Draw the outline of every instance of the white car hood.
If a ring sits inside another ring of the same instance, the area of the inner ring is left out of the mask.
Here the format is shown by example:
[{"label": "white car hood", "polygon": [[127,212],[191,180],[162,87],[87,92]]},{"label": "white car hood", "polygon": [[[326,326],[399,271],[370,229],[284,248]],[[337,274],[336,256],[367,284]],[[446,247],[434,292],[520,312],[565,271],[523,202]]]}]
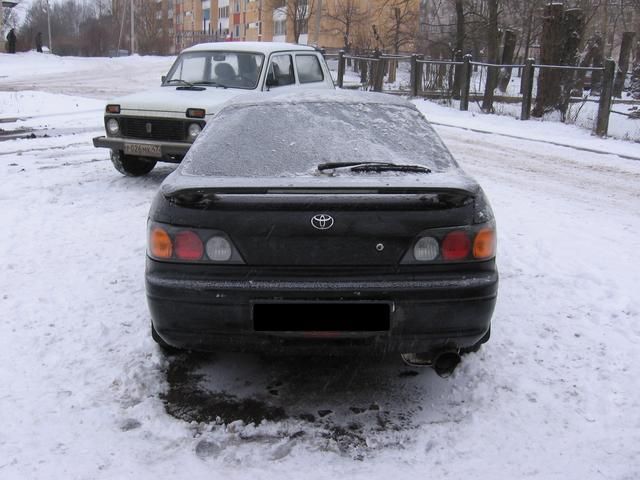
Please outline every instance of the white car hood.
[{"label": "white car hood", "polygon": [[205,90],[178,90],[174,85],[164,87],[157,87],[146,91],[117,98],[109,103],[120,104],[123,115],[134,112],[146,112],[150,115],[165,113],[176,114],[183,116],[188,108],[205,108],[207,116],[215,113],[220,106],[232,98],[249,93],[255,93],[257,90],[251,90],[214,87],[205,87]]}]

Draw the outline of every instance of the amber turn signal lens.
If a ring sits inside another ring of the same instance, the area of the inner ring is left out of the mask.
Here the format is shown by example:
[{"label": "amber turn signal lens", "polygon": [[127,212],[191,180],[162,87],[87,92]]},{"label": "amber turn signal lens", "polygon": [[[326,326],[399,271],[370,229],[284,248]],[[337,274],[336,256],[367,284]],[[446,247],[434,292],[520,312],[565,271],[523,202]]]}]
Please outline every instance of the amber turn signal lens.
[{"label": "amber turn signal lens", "polygon": [[473,248],[473,257],[479,259],[487,259],[492,257],[495,255],[496,243],[496,238],[495,231],[491,229],[481,229],[475,237]]},{"label": "amber turn signal lens", "polygon": [[186,116],[189,118],[205,118],[205,113],[206,113],[204,109],[194,108],[188,108],[186,112]]},{"label": "amber turn signal lens", "polygon": [[173,247],[171,239],[168,233],[163,228],[156,227],[151,230],[149,242],[150,253],[157,258],[171,258],[173,251]]},{"label": "amber turn signal lens", "polygon": [[115,114],[119,114],[120,112],[120,105],[112,104],[108,104],[106,107],[106,112],[108,113]]}]

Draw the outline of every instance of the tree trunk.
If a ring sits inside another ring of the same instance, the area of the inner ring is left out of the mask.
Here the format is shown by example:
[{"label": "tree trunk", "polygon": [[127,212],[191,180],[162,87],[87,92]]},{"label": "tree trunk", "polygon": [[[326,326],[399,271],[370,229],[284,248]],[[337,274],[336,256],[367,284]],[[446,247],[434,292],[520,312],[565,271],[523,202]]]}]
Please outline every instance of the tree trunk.
[{"label": "tree trunk", "polygon": [[[599,36],[596,36],[592,52],[592,66],[598,68],[603,67],[604,63],[604,45],[605,45],[603,37]],[[591,86],[591,92],[596,93],[600,92],[602,84],[602,72],[597,70],[592,71]]]},{"label": "tree trunk", "polygon": [[614,88],[614,96],[621,99],[627,72],[629,68],[629,58],[635,35],[635,32],[624,32],[623,34],[618,66],[618,70],[615,81]]},{"label": "tree trunk", "polygon": [[[506,30],[504,37],[504,46],[501,64],[506,65],[513,64],[516,44],[516,33],[510,30]],[[499,74],[498,87],[501,92],[506,92],[511,78],[512,68],[510,67],[502,67]]]},{"label": "tree trunk", "polygon": [[[562,65],[577,65],[579,61],[579,55],[578,50],[581,43],[585,27],[585,17],[582,9],[570,9],[564,12],[563,21],[563,27],[566,37],[563,43],[561,62]],[[576,71],[562,70],[560,73],[561,95],[560,100],[557,106],[561,113],[563,122],[570,103],[571,97],[575,89],[576,83]]]},{"label": "tree trunk", "polygon": [[632,72],[630,92],[633,98],[640,100],[640,41],[636,45],[636,56]]},{"label": "tree trunk", "polygon": [[[488,0],[489,16],[489,22],[487,32],[487,63],[496,63],[498,52],[498,38],[499,34],[498,27],[498,0]],[[487,73],[484,98],[483,97],[482,111],[486,113],[492,112],[493,108],[493,104],[494,90],[496,86],[497,76],[497,67],[487,67]]]},{"label": "tree trunk", "polygon": [[[454,56],[455,61],[459,62],[463,61],[464,49],[465,27],[464,10],[463,0],[455,0],[456,18],[456,42]],[[455,76],[452,91],[454,99],[460,99],[461,86],[462,70],[465,66],[459,65],[455,69]]]},{"label": "tree trunk", "polygon": [[[563,22],[562,23],[564,6],[561,4],[550,4],[545,7],[544,11],[541,54],[541,64],[546,65],[556,65],[560,64],[562,56]],[[536,103],[531,114],[535,117],[542,117],[546,112],[551,110],[558,105],[561,95],[561,88],[560,84],[561,74],[560,70],[542,68],[539,73]]]}]

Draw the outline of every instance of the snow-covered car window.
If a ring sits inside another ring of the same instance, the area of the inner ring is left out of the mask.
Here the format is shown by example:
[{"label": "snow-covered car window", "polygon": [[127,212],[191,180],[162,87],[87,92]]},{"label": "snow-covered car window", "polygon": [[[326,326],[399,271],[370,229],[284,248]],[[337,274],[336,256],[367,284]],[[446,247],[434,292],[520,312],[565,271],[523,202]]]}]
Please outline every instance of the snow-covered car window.
[{"label": "snow-covered car window", "polygon": [[314,55],[296,55],[296,65],[298,73],[299,82],[302,84],[306,83],[319,82],[324,81],[324,76],[318,58]]},{"label": "snow-covered car window", "polygon": [[411,108],[397,105],[374,105],[347,103],[310,103],[306,102],[228,107],[210,122],[183,162],[183,173],[188,175],[209,176],[279,176],[316,174],[316,168],[319,163],[348,161],[375,162],[388,162],[423,165],[435,172],[441,172],[455,166],[455,162],[433,129],[420,113]]},{"label": "snow-covered car window", "polygon": [[256,88],[264,59],[264,55],[252,53],[236,52],[202,51],[204,52],[188,52],[180,55],[167,76],[164,84],[177,84],[180,79],[195,84],[209,84],[216,83],[229,87],[251,89]]}]

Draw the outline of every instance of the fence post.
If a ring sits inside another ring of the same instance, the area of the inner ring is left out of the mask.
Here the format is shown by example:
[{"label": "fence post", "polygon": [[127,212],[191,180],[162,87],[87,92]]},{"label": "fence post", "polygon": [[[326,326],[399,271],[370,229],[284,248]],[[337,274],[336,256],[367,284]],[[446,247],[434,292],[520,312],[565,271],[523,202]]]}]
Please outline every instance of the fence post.
[{"label": "fence post", "polygon": [[411,90],[413,98],[418,96],[418,86],[417,77],[418,61],[417,63],[418,58],[417,54],[412,54],[411,59]]},{"label": "fence post", "polygon": [[613,90],[616,66],[616,62],[611,59],[607,59],[604,63],[604,72],[602,78],[602,83],[598,113],[595,129],[595,133],[599,136],[604,137],[608,134],[609,119],[612,102]]},{"label": "fence post", "polygon": [[523,94],[520,120],[528,120],[530,119],[533,94],[534,76],[535,70],[534,63],[534,59],[530,58],[525,62],[521,79],[522,85],[522,92]]},{"label": "fence post", "polygon": [[338,62],[337,83],[339,88],[343,88],[344,81],[345,65],[345,52],[344,50],[340,50],[338,56]]},{"label": "fence post", "polygon": [[472,56],[468,54],[463,57],[463,62],[461,74],[460,111],[468,111],[469,105],[470,86],[471,86],[472,69],[471,62]]},{"label": "fence post", "polygon": [[385,63],[379,50],[376,50],[374,54],[376,68],[375,69],[375,74],[373,78],[373,83],[374,91],[378,92],[382,92],[383,88],[385,69]]}]

